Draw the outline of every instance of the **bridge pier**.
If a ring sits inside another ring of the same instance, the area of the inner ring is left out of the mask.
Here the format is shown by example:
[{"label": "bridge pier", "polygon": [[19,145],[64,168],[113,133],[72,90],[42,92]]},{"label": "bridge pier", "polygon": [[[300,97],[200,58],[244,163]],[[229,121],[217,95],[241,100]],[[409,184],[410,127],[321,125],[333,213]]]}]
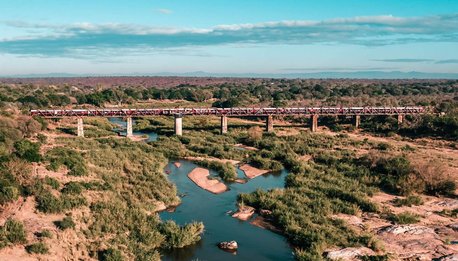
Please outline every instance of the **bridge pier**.
[{"label": "bridge pier", "polygon": [[132,117],[127,117],[127,121],[126,136],[128,137],[132,137],[133,135],[133,122]]},{"label": "bridge pier", "polygon": [[315,114],[311,116],[311,130],[312,132],[316,132],[318,128],[318,116],[319,115]]},{"label": "bridge pier", "polygon": [[273,132],[273,119],[272,115],[268,115],[266,121],[266,130],[268,133]]},{"label": "bridge pier", "polygon": [[359,115],[355,115],[355,129],[358,129],[360,126],[361,120],[361,116]]},{"label": "bridge pier", "polygon": [[222,115],[224,116],[221,116],[221,134],[226,134],[228,130],[227,116],[226,115]]},{"label": "bridge pier", "polygon": [[80,137],[84,137],[84,131],[83,122],[83,118],[79,117],[77,119],[77,136]]},{"label": "bridge pier", "polygon": [[399,128],[402,124],[404,120],[404,115],[400,114],[398,115],[397,116],[397,120],[398,126]]},{"label": "bridge pier", "polygon": [[175,123],[174,125],[175,135],[180,136],[182,136],[182,116],[181,114],[177,114],[173,117],[175,117]]}]

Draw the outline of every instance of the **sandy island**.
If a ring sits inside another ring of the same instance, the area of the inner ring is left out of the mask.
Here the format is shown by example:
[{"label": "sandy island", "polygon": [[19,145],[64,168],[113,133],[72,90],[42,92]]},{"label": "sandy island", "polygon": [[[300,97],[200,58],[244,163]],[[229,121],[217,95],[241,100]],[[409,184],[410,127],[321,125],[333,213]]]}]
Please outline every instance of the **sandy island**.
[{"label": "sandy island", "polygon": [[252,166],[248,164],[243,164],[245,165],[239,166],[240,170],[244,171],[245,175],[250,179],[252,179],[261,175],[265,174],[269,172],[269,170],[264,170],[253,167]]},{"label": "sandy island", "polygon": [[200,168],[198,167],[194,169],[187,176],[197,185],[202,188],[215,194],[219,194],[224,192],[227,191],[227,186],[223,183],[217,180],[213,179],[209,179],[208,177],[210,174],[208,169]]},{"label": "sandy island", "polygon": [[180,168],[181,167],[181,163],[177,161],[173,163],[176,168]]}]

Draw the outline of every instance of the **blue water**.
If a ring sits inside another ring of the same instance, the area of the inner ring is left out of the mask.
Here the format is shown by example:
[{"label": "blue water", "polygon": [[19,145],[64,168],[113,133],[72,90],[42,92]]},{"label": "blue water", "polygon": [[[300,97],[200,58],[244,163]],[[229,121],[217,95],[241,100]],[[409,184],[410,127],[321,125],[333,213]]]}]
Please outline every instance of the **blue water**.
[{"label": "blue water", "polygon": [[[231,189],[224,193],[216,195],[202,189],[196,185],[187,177],[188,173],[197,166],[190,161],[180,160],[181,167],[177,168],[171,162],[165,169],[170,171],[169,180],[175,183],[182,198],[182,204],[178,206],[174,212],[161,211],[160,215],[163,220],[173,220],[180,224],[184,224],[194,221],[202,221],[205,226],[205,231],[200,242],[192,246],[163,253],[162,259],[179,261],[184,260],[250,260],[254,261],[267,260],[294,260],[291,248],[283,236],[252,225],[247,221],[241,221],[230,216],[229,211],[237,210],[236,201],[238,194],[252,192],[258,189],[264,189],[283,188],[286,171],[275,174],[268,174],[252,179],[247,184],[226,183]],[[218,242],[236,240],[240,246],[236,253],[231,253],[221,250],[216,246]],[[244,176],[243,172],[239,171],[239,176]],[[217,174],[211,171],[212,176]]]},{"label": "blue water", "polygon": [[[116,131],[122,136],[126,136],[126,132],[127,122],[122,118],[118,118],[114,117],[112,118],[108,118],[109,121],[114,124],[118,125],[120,128],[114,130]],[[142,135],[147,135],[148,137],[147,141],[156,141],[158,136],[156,133],[152,132],[144,132],[134,131],[133,134],[135,135],[144,136]],[[135,121],[133,118],[133,123],[135,126]]]}]

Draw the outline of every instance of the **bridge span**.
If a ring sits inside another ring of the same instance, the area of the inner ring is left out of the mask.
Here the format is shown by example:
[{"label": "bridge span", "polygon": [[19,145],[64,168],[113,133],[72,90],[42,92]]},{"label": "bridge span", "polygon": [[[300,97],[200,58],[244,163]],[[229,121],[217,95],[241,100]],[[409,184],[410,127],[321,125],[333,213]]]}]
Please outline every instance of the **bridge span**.
[{"label": "bridge span", "polygon": [[29,111],[32,116],[38,116],[46,118],[53,118],[74,117],[78,119],[78,136],[84,137],[83,118],[88,117],[122,117],[127,119],[127,136],[133,136],[133,124],[132,117],[165,116],[175,116],[175,135],[182,135],[182,120],[183,116],[221,116],[221,134],[227,133],[227,117],[242,117],[257,116],[266,117],[266,132],[273,132],[273,116],[283,116],[294,115],[310,117],[311,121],[311,132],[317,131],[319,116],[337,116],[341,115],[354,116],[355,120],[355,127],[358,128],[360,124],[361,116],[391,115],[397,116],[399,125],[403,122],[404,115],[422,114],[427,113],[427,108],[419,106],[409,106],[407,107],[294,107],[272,108],[190,108],[164,108],[142,109],[83,109],[33,110]]}]

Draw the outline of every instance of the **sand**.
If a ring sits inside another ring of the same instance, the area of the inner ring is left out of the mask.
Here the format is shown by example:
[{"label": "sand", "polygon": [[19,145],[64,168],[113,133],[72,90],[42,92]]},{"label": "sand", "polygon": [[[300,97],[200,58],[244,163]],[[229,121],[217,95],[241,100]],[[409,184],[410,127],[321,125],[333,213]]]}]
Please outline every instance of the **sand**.
[{"label": "sand", "polygon": [[173,163],[176,168],[180,168],[181,167],[181,163],[177,161],[178,162],[175,162]]},{"label": "sand", "polygon": [[264,174],[268,173],[270,171],[268,170],[264,170],[253,167],[252,166],[248,164],[243,164],[245,165],[240,166],[240,170],[244,171],[245,175],[250,179],[252,179]]},{"label": "sand", "polygon": [[204,189],[215,194],[219,194],[224,192],[227,191],[227,186],[223,183],[215,179],[209,179],[208,176],[210,175],[208,169],[200,168],[199,167],[194,169],[188,174],[188,176],[195,184]]}]

